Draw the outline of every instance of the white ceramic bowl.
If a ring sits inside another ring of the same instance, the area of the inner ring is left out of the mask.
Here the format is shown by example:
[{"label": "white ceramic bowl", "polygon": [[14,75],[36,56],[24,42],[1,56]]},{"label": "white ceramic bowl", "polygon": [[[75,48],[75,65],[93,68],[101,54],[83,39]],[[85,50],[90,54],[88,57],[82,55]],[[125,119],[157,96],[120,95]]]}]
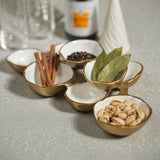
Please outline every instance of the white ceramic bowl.
[{"label": "white ceramic bowl", "polygon": [[74,108],[79,111],[90,111],[92,110],[95,103],[100,100],[104,98],[108,95],[109,95],[109,92],[107,92],[104,90],[96,88],[91,85],[87,82],[82,82],[84,83],[77,83],[73,84],[67,88],[66,93],[65,91],[65,96],[70,105]]},{"label": "white ceramic bowl", "polygon": [[13,68],[19,72],[21,72],[22,73],[26,67],[30,64],[35,61],[34,53],[36,52],[40,53],[39,54],[41,60],[41,54],[40,56],[41,51],[39,49],[29,48],[25,48],[27,49],[23,49],[17,50],[13,52],[7,57],[7,61]]},{"label": "white ceramic bowl", "polygon": [[101,89],[96,88],[91,85],[87,82],[83,82],[85,83],[74,84],[68,87],[67,92],[66,90],[66,95],[71,99],[76,102],[81,103],[86,103],[86,104],[98,102],[96,101],[100,100],[105,97],[106,93],[106,91]]},{"label": "white ceramic bowl", "polygon": [[81,51],[85,51],[94,55],[97,57],[102,51],[103,49],[100,43],[94,40],[83,39],[81,40],[77,40],[68,42],[64,45],[62,47],[59,52],[59,53],[64,61],[68,64],[72,66],[74,68],[83,68],[84,64],[89,61],[91,61],[91,60],[75,61],[67,60],[67,57],[74,52]]}]

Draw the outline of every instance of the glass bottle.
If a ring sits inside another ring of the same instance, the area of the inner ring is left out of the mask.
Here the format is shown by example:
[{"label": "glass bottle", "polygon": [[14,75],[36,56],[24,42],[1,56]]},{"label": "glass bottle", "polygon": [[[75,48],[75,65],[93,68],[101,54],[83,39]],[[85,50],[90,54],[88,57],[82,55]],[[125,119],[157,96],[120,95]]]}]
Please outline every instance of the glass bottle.
[{"label": "glass bottle", "polygon": [[66,35],[69,40],[82,39],[96,39],[98,31],[98,21],[97,23],[98,15],[98,0],[65,0],[65,31]]}]

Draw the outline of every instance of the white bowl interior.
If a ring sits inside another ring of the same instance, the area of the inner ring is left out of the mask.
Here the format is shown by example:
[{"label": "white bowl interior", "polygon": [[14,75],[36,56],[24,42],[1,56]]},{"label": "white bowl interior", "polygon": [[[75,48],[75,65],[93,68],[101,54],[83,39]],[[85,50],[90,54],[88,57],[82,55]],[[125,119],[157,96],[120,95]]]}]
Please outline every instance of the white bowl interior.
[{"label": "white bowl interior", "polygon": [[85,65],[84,72],[85,74],[87,79],[91,81],[92,81],[92,70],[96,61],[97,60],[94,60],[89,62]]},{"label": "white bowl interior", "polygon": [[17,65],[21,65],[26,66],[30,64],[35,61],[36,61],[35,58],[34,53],[36,52],[40,53],[39,54],[41,60],[40,50],[34,49],[21,49],[23,50],[18,50],[14,52],[10,55],[8,56],[7,60]]},{"label": "white bowl interior", "polygon": [[[60,84],[66,82],[72,78],[73,76],[73,71],[71,67],[65,64],[61,63],[60,63],[57,74],[55,82],[55,86],[56,84]],[[37,85],[42,86],[41,83],[40,75],[37,63],[34,63],[32,64],[26,68],[25,72],[24,76],[25,75],[26,80],[27,80],[32,83]]]},{"label": "white bowl interior", "polygon": [[66,42],[64,42],[56,44],[55,49],[55,53],[57,53],[58,55],[60,48],[61,50],[62,46],[64,46]]},{"label": "white bowl interior", "polygon": [[70,99],[76,102],[82,103],[86,103],[86,104],[90,103],[94,103],[103,98],[104,98],[107,92],[104,90],[96,88],[92,86],[87,82],[83,83],[77,84],[72,85],[67,89],[66,94]]},{"label": "white bowl interior", "polygon": [[149,114],[149,109],[145,103],[141,100],[140,99],[127,95],[129,96],[125,95],[124,96],[122,95],[120,96],[113,96],[106,98],[103,100],[96,103],[94,109],[94,114],[96,118],[97,119],[98,119],[97,116],[97,114],[100,109],[104,109],[107,105],[109,105],[112,100],[118,100],[123,102],[124,100],[128,100],[132,103],[137,103],[140,107],[141,110],[145,112],[146,116],[146,118]]},{"label": "white bowl interior", "polygon": [[125,77],[123,81],[124,81],[134,78],[142,69],[141,65],[138,63],[131,61],[130,61],[128,65],[128,69]]},{"label": "white bowl interior", "polygon": [[93,40],[74,40],[76,41],[72,41],[64,45],[60,50],[61,53],[66,60],[68,58],[66,57],[74,52],[81,51],[85,51],[94,55],[97,56],[102,52],[102,49],[98,42],[97,42]]}]

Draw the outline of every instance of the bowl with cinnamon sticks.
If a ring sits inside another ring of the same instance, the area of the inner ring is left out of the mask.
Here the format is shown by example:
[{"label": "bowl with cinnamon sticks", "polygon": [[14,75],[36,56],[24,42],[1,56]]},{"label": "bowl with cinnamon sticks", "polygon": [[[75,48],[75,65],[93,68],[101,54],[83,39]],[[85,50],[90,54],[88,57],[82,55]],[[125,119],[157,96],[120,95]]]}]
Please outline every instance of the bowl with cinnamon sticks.
[{"label": "bowl with cinnamon sticks", "polygon": [[76,40],[68,42],[63,45],[59,51],[59,53],[65,63],[69,65],[73,68],[81,69],[83,68],[85,63],[96,59],[97,56],[101,53],[103,49],[101,45],[98,41],[85,39],[79,39],[81,40]]},{"label": "bowl with cinnamon sticks", "polygon": [[52,44],[49,59],[46,54],[47,53],[41,53],[42,60],[40,60],[40,57],[38,52],[36,52],[34,53],[36,61],[28,66],[25,70],[23,76],[24,74],[24,79],[25,79],[27,83],[34,91],[43,96],[53,96],[64,90],[68,84],[69,85],[74,80],[74,76],[75,74],[72,68],[68,65],[60,61],[60,57],[59,55],[55,53],[55,45],[53,45]]}]

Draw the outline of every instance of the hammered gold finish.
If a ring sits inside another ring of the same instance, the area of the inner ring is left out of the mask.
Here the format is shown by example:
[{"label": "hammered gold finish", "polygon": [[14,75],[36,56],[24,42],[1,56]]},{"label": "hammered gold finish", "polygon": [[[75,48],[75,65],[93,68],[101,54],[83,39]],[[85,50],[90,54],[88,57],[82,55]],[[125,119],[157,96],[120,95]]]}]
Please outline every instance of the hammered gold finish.
[{"label": "hammered gold finish", "polygon": [[32,83],[31,84],[28,80],[27,83],[30,87],[32,90],[33,90],[37,93],[41,95],[46,97],[53,96],[59,93],[64,90],[65,90],[66,86],[65,88],[65,85],[61,84],[63,85],[57,85],[49,87],[41,87]]},{"label": "hammered gold finish", "polygon": [[66,99],[68,102],[75,110],[83,112],[88,112],[92,110],[94,105],[94,103],[89,104],[81,103],[76,102],[70,99],[66,94],[66,91],[65,94],[64,93]]},{"label": "hammered gold finish", "polygon": [[10,61],[6,60],[10,66],[20,73],[24,73],[23,72],[26,68],[27,66],[22,65],[18,65],[14,63],[13,63]]},{"label": "hammered gold finish", "polygon": [[[97,124],[101,129],[110,134],[120,136],[126,136],[130,135],[135,132],[137,131],[146,124],[146,123],[150,118],[152,114],[152,110],[150,106],[142,99],[138,97],[126,94],[129,96],[131,96],[140,100],[145,103],[145,104],[148,108],[149,109],[149,113],[145,120],[143,121],[139,124],[135,126],[117,126],[109,124],[102,122],[97,119],[96,120],[95,113],[94,111],[94,116]],[[115,96],[116,98],[116,95]]]},{"label": "hammered gold finish", "polygon": [[116,88],[120,85],[124,78],[127,72],[128,67],[126,67],[121,77],[117,80],[109,83],[97,81],[90,81],[87,77],[85,73],[85,66],[86,66],[85,64],[83,71],[85,79],[92,85],[95,87],[102,89],[107,89],[105,90]]}]

